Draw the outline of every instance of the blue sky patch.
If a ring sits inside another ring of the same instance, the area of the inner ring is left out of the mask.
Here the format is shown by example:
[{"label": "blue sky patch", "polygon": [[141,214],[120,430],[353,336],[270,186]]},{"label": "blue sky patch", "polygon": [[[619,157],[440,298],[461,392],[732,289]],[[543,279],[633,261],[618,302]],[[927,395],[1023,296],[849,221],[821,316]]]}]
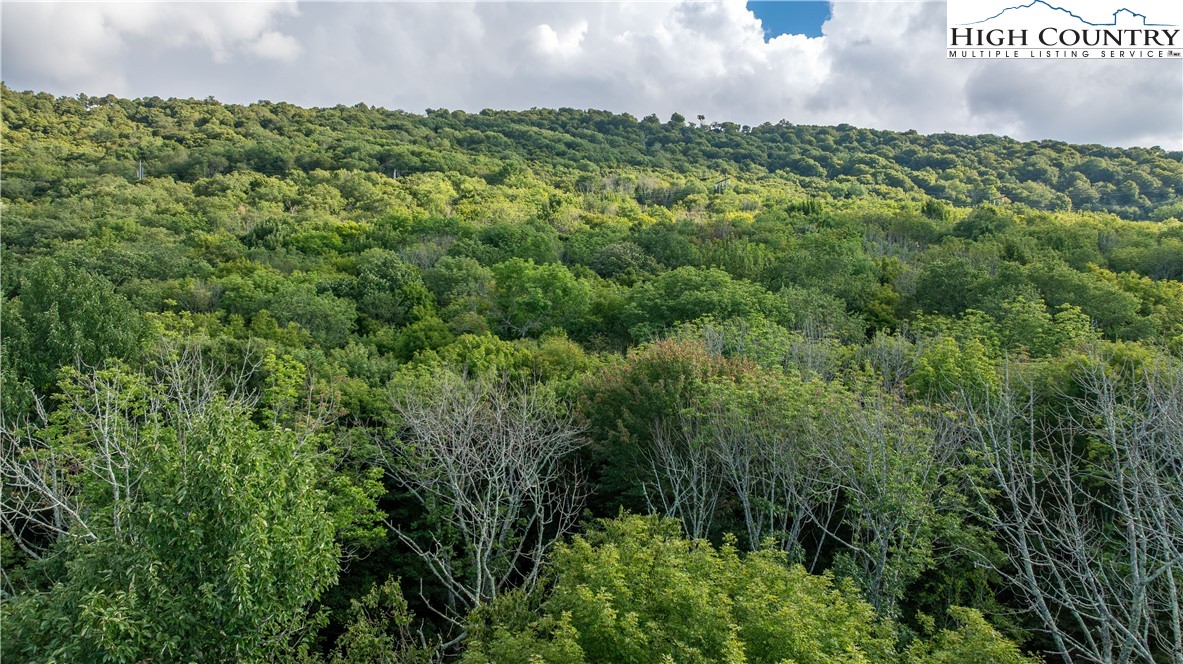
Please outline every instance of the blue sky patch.
[{"label": "blue sky patch", "polygon": [[830,5],[829,1],[805,0],[749,0],[747,6],[762,23],[766,40],[774,38],[782,34],[800,34],[812,37],[821,36],[821,26],[830,16]]}]

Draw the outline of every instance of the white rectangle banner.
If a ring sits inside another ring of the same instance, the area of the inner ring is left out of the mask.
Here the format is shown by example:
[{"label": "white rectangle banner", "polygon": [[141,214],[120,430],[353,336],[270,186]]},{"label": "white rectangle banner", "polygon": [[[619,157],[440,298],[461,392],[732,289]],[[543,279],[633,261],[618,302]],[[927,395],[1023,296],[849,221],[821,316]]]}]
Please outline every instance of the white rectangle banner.
[{"label": "white rectangle banner", "polygon": [[1179,0],[947,0],[947,59],[1008,59],[1047,58],[1113,60],[1153,60],[1183,57],[1183,3]]}]

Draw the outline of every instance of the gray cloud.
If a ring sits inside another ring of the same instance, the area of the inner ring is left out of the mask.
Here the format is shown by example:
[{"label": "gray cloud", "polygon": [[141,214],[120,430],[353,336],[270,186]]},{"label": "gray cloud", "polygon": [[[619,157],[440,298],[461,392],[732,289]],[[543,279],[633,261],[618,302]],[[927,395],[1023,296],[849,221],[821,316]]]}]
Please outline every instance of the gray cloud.
[{"label": "gray cloud", "polygon": [[665,117],[674,112],[750,124],[783,119],[802,124],[851,124],[883,128],[1006,134],[1019,138],[1183,148],[1183,79],[1180,61],[947,61],[943,52],[944,4],[937,2],[837,2],[820,38],[787,35],[765,42],[760,24],[740,0],[702,3],[661,2],[121,3],[3,3],[2,76],[10,86],[58,93],[215,97],[225,101],[284,100],[304,105],[369,103],[415,111],[432,108],[590,107]]}]

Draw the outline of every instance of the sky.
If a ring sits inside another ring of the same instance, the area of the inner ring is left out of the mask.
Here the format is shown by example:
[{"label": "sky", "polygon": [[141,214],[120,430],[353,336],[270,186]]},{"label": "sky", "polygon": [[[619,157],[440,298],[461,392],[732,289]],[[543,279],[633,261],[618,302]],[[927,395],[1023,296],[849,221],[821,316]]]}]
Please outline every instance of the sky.
[{"label": "sky", "polygon": [[798,124],[847,124],[882,129],[1006,135],[1025,140],[1051,139],[1118,146],[1141,145],[1183,150],[1183,61],[945,60],[945,3],[890,0],[821,2],[669,1],[367,2],[6,2],[0,3],[0,76],[10,87],[58,94],[216,98],[224,102],[247,103],[261,99],[313,106],[362,103],[405,110],[558,107],[592,108],[667,118],[673,113],[752,125],[783,120]]},{"label": "sky", "polygon": [[800,34],[810,37],[821,37],[823,23],[830,18],[830,2],[813,0],[793,0],[789,1],[767,0],[748,0],[747,7],[761,23],[766,40],[784,34]]}]

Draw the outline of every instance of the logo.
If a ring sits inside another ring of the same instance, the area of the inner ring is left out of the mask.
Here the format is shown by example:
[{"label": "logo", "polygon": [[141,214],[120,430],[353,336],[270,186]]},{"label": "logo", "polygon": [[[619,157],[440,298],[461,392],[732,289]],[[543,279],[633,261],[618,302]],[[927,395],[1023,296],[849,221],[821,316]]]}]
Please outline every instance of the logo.
[{"label": "logo", "polygon": [[1026,58],[1080,59],[1148,59],[1183,58],[1183,3],[1178,0],[1017,0],[947,0],[947,59],[1003,59]]}]

